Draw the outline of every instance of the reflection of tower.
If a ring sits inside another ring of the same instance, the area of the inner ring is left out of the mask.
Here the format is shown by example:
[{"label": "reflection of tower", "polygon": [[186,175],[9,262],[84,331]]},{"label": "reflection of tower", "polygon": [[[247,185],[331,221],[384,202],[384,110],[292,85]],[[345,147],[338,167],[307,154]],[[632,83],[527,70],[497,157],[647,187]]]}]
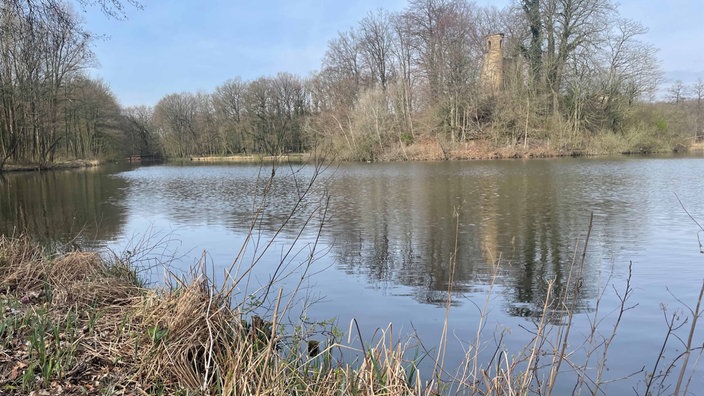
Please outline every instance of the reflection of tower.
[{"label": "reflection of tower", "polygon": [[503,32],[487,36],[486,45],[483,64],[481,74],[482,83],[487,91],[494,93],[499,91],[503,83],[504,63],[503,51],[502,51],[504,35]]},{"label": "reflection of tower", "polygon": [[481,218],[481,226],[478,230],[480,234],[480,238],[482,243],[481,247],[483,256],[488,269],[489,268],[491,272],[501,256],[505,253],[511,253],[500,250],[508,247],[506,246],[501,246],[499,242],[498,220],[500,215],[499,210],[499,198],[501,197],[497,183],[491,178],[486,178],[479,182],[480,194],[483,198],[480,202]]}]

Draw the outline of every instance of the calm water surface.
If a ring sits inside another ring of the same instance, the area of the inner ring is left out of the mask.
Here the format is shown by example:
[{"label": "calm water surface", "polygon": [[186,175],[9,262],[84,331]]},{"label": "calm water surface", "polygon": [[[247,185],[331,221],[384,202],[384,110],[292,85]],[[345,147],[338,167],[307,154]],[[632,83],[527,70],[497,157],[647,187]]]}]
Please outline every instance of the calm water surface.
[{"label": "calm water surface", "polygon": [[[704,225],[704,157],[663,158],[575,159],[379,164],[346,164],[324,169],[308,192],[304,192],[316,169],[310,166],[278,166],[272,183],[266,183],[272,172],[271,166],[240,165],[214,166],[158,166],[6,175],[0,188],[0,233],[26,230],[44,241],[71,242],[79,246],[109,248],[116,252],[139,251],[138,259],[160,258],[173,272],[185,271],[203,258],[216,279],[223,280],[225,271],[244,273],[243,264],[260,260],[240,289],[247,295],[274,278],[290,292],[306,274],[293,305],[310,320],[335,319],[345,333],[353,317],[367,336],[391,323],[400,334],[418,333],[427,349],[434,352],[450,305],[447,368],[457,364],[476,335],[481,307],[488,306],[483,355],[488,361],[495,350],[494,336],[504,332],[505,347],[514,354],[531,339],[530,329],[540,316],[550,280],[554,282],[553,293],[572,293],[573,287],[568,281],[571,265],[584,247],[591,213],[595,217],[585,259],[581,295],[571,301],[579,312],[570,338],[577,344],[587,336],[600,291],[605,290],[599,306],[603,335],[608,337],[632,262],[632,291],[623,321],[609,352],[607,379],[615,379],[653,365],[666,333],[663,305],[669,314],[695,304],[704,275],[704,255],[700,251],[704,235],[686,212]],[[643,391],[643,373],[607,386],[610,393]],[[683,348],[673,340],[665,355],[671,361]],[[704,389],[702,362],[691,389]],[[151,268],[153,282],[160,280],[164,265]],[[565,319],[559,309],[550,318],[556,325]],[[695,344],[703,345],[704,332],[698,329]],[[288,218],[295,204],[299,213]],[[689,322],[679,335],[685,339]]]}]

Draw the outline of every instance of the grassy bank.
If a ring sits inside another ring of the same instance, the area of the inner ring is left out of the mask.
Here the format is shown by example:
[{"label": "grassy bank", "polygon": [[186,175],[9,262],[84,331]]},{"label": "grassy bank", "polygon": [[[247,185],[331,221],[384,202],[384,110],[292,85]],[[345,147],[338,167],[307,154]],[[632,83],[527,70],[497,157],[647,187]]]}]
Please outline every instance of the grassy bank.
[{"label": "grassy bank", "polygon": [[[443,357],[448,335],[447,322],[442,337],[426,356],[434,361],[432,373],[418,373],[416,353],[388,329],[375,341],[363,340],[358,359],[352,362],[336,358],[336,351],[354,349],[348,344],[334,339],[325,345],[307,341],[303,335],[280,326],[285,311],[280,296],[267,318],[247,317],[232,287],[218,288],[201,271],[184,278],[172,277],[163,288],[145,287],[131,263],[86,252],[74,252],[52,255],[25,237],[0,239],[0,394],[285,395],[492,395],[559,394],[562,389],[573,389],[577,394],[606,392],[609,348],[616,337],[623,314],[632,307],[630,278],[616,292],[621,303],[611,320],[604,322],[596,309],[589,321],[594,324],[590,335],[570,336],[576,301],[581,288],[583,263],[577,258],[569,274],[569,288],[559,293],[549,280],[543,312],[530,329],[533,338],[520,350],[508,350],[502,343],[503,334],[493,334],[498,343],[487,347],[496,350],[493,360],[484,363],[480,358],[487,309],[479,306],[481,318],[476,339],[468,344],[465,361],[458,367],[444,367]],[[656,353],[643,371],[645,395],[676,387],[677,393],[685,394],[703,351],[692,338],[701,312],[701,294],[686,328],[690,333],[689,342],[683,342],[682,352],[671,362]],[[677,336],[672,326],[666,333],[663,350],[669,337]]]},{"label": "grassy bank", "polygon": [[[547,139],[536,139],[527,144],[509,141],[499,143],[486,139],[453,142],[433,137],[420,139],[409,144],[399,143],[380,148],[372,155],[359,157],[343,149],[333,154],[329,153],[325,156],[344,161],[379,161],[383,162],[404,161],[473,160],[505,159],[553,158],[560,157],[599,156],[625,154],[649,154],[679,152],[704,152],[704,142],[687,139],[675,141],[663,141],[652,137],[647,134],[637,134],[626,139],[607,134],[602,134],[587,139],[566,142],[554,141]],[[266,163],[273,162],[308,163],[320,160],[315,152],[293,153],[275,156],[261,154],[220,156],[194,156],[186,158],[170,158],[175,162],[191,162],[208,164],[223,163]],[[87,168],[101,166],[102,160],[84,160],[58,161],[42,166],[36,163],[13,164],[7,162],[1,172],[24,172],[44,170],[61,170]]]},{"label": "grassy bank", "polygon": [[459,141],[452,141],[444,137],[434,136],[421,137],[410,142],[396,142],[381,146],[371,145],[363,152],[356,151],[340,142],[335,143],[336,159],[354,161],[416,161],[459,160],[518,159],[595,156],[672,153],[695,152],[702,150],[703,144],[690,137],[681,139],[669,138],[650,132],[634,131],[628,134],[618,135],[610,133],[601,133],[588,136],[569,136],[562,138],[550,138],[545,136],[530,138],[527,143],[521,139],[513,138],[481,139]]}]

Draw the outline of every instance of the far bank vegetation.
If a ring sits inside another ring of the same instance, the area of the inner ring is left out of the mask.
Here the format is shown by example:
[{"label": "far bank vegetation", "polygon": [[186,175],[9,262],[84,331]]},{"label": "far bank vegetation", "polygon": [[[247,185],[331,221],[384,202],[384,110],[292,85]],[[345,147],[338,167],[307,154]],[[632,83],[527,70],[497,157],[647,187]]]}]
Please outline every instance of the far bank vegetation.
[{"label": "far bank vegetation", "polygon": [[[91,158],[107,159],[137,156],[180,158],[242,155],[278,155],[327,149],[339,159],[365,161],[646,153],[688,149],[703,139],[702,103],[704,82],[673,82],[663,94],[663,81],[656,48],[643,40],[647,27],[619,15],[617,3],[607,0],[517,0],[505,8],[483,7],[464,0],[411,0],[401,12],[371,11],[354,26],[344,28],[329,43],[318,72],[304,77],[285,72],[250,80],[233,77],[209,93],[173,93],[162,98],[156,105],[121,108],[105,83],[85,77],[85,69],[95,61],[89,47],[93,38],[70,8],[55,1],[29,9],[26,2],[10,2],[1,10],[5,32],[0,42],[0,80],[3,117],[0,127],[0,170],[4,163],[37,163],[43,166],[54,161]],[[489,87],[481,72],[488,47],[487,36],[501,32],[502,81],[498,87]]]}]

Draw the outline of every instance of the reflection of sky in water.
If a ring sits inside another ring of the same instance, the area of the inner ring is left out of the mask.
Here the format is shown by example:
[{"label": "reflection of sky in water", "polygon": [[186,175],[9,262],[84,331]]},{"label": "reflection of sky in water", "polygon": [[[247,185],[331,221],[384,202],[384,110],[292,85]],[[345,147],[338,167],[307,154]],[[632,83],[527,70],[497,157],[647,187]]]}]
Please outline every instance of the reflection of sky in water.
[{"label": "reflection of sky in water", "polygon": [[[571,286],[565,282],[570,264],[581,251],[590,213],[595,215],[585,268],[585,296],[576,304],[585,316],[593,312],[593,299],[599,287],[607,287],[599,312],[612,314],[618,302],[611,285],[622,291],[629,261],[633,261],[633,302],[640,305],[627,313],[612,352],[611,379],[653,362],[650,346],[660,344],[665,330],[659,303],[674,302],[666,287],[677,297],[689,302],[695,299],[704,274],[704,257],[698,251],[696,227],[677,202],[676,193],[694,217],[704,221],[704,159],[676,159],[554,160],[343,165],[325,176],[275,242],[251,275],[248,292],[269,280],[309,214],[319,207],[324,191],[331,195],[329,214],[310,272],[316,274],[305,280],[302,291],[316,301],[306,315],[319,320],[336,317],[345,333],[352,318],[358,319],[365,335],[393,321],[395,330],[416,331],[427,340],[437,340],[443,324],[451,259],[456,258],[450,322],[449,360],[459,360],[467,343],[473,339],[497,258],[502,258],[496,285],[487,305],[491,315],[486,326],[489,345],[495,329],[511,328],[507,343],[518,347],[530,339],[530,320],[519,316],[535,316],[545,296],[547,280],[552,279],[569,294]],[[260,194],[272,169],[253,166],[159,166],[140,168],[114,176],[127,181],[123,206],[126,216],[122,233],[109,244],[118,251],[131,239],[150,232],[165,240],[176,259],[174,266],[183,270],[197,261],[205,250],[210,270],[218,278],[230,266],[243,243],[258,204],[267,208],[255,228],[260,244],[271,240],[297,200],[311,167],[278,168],[270,199],[262,200]],[[284,263],[282,286],[291,287],[301,278],[296,274],[314,246],[319,218],[316,214]],[[583,337],[590,329],[583,315],[572,330],[576,337]],[[243,263],[251,262],[260,249],[250,240]],[[609,390],[631,390],[612,385]],[[491,346],[481,352],[490,355]]]}]

